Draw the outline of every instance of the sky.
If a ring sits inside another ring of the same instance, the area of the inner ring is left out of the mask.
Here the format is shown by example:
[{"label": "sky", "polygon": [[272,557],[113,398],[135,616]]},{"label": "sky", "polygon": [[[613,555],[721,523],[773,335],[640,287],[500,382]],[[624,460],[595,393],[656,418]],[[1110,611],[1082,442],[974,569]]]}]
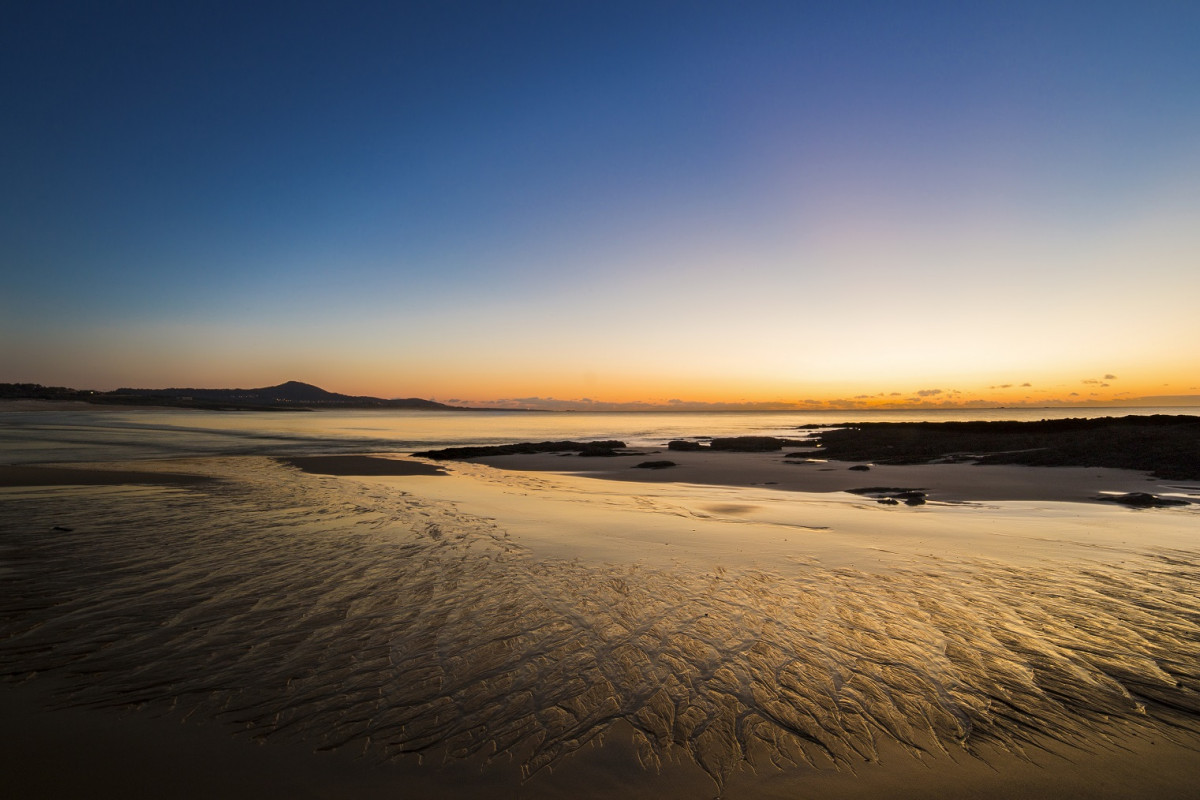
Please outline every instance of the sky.
[{"label": "sky", "polygon": [[0,11],[0,380],[87,388],[258,387],[296,379],[348,394],[541,407],[827,407],[1110,403],[1200,394],[1200,4],[1192,2],[457,2],[46,2],[2,6]]}]

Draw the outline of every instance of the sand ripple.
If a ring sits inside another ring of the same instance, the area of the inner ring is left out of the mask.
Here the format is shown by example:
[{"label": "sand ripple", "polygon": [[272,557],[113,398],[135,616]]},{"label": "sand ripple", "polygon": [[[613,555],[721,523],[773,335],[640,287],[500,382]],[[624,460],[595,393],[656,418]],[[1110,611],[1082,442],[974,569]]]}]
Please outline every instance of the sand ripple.
[{"label": "sand ripple", "polygon": [[516,759],[529,777],[622,722],[632,728],[639,760],[649,769],[675,758],[692,759],[720,785],[737,768],[800,765],[847,769],[876,758],[881,741],[899,742],[912,753],[1117,746],[1116,734],[1200,732],[1200,554],[1147,549],[1116,564],[1049,563],[1030,568],[984,560],[950,565],[929,557],[876,573],[800,560],[751,569],[601,565],[531,558],[491,521],[384,487],[297,473],[262,459],[204,461],[204,470],[232,480],[181,489],[120,487],[7,491],[0,515],[5,570],[0,573],[0,669],[12,680],[48,673],[67,688],[63,705],[144,706],[196,718],[216,718],[260,737],[295,737],[325,749],[353,746],[380,760],[410,755]]}]

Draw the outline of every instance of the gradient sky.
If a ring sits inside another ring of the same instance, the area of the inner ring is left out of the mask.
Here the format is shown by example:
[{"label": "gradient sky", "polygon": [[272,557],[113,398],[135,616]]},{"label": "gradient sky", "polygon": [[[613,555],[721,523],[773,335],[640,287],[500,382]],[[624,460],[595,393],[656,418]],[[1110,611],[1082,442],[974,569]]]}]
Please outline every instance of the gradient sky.
[{"label": "gradient sky", "polygon": [[1200,392],[1200,4],[1193,2],[826,2],[46,2],[4,3],[0,25],[0,380],[81,387],[262,386],[296,378],[339,392],[463,401],[735,402],[816,405],[1081,402]]}]

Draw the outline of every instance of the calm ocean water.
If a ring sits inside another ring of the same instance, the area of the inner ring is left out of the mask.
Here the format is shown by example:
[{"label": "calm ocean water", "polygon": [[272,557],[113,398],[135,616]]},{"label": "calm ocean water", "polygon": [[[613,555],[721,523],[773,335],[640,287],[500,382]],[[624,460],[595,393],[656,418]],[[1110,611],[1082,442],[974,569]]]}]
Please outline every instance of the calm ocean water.
[{"label": "calm ocean water", "polygon": [[632,445],[660,445],[673,438],[699,436],[792,435],[800,425],[868,421],[1031,420],[1140,414],[1200,414],[1199,407],[1127,408],[1025,408],[900,411],[678,412],[435,412],[413,411],[228,412],[167,409],[124,409],[75,407],[32,411],[0,411],[0,463],[17,464],[155,459],[213,455],[264,455],[381,452],[402,452],[457,445],[569,439],[621,439]]}]

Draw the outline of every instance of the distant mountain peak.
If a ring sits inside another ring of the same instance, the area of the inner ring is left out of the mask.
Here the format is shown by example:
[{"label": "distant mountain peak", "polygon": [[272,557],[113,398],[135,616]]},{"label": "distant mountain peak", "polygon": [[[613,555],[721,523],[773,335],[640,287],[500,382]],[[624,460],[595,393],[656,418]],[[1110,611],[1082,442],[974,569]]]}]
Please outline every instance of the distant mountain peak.
[{"label": "distant mountain peak", "polygon": [[298,381],[286,381],[280,385],[251,390],[254,394],[272,395],[278,399],[291,401],[312,400],[329,400],[333,399],[352,400],[351,396],[330,392],[314,385]]},{"label": "distant mountain peak", "polygon": [[144,389],[122,388],[114,392],[102,393],[89,398],[91,402],[120,402],[128,404],[153,403],[191,407],[256,408],[385,408],[437,410],[454,408],[433,401],[416,398],[399,398],[387,400],[368,396],[354,396],[331,392],[309,383],[291,380],[275,386],[246,389],[171,388],[165,389]]}]

